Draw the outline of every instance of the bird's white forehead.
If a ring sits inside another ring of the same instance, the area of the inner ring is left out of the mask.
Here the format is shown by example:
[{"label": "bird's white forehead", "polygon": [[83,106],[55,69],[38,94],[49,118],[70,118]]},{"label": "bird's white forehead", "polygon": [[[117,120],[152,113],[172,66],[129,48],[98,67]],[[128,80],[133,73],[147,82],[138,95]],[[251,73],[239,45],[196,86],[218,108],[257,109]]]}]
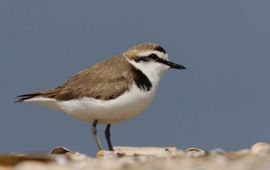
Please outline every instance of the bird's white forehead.
[{"label": "bird's white forehead", "polygon": [[168,55],[166,52],[165,54],[162,52],[161,52],[154,50],[149,50],[145,51],[139,52],[137,56],[139,57],[148,56],[151,54],[155,54],[160,58],[166,60],[168,60]]}]

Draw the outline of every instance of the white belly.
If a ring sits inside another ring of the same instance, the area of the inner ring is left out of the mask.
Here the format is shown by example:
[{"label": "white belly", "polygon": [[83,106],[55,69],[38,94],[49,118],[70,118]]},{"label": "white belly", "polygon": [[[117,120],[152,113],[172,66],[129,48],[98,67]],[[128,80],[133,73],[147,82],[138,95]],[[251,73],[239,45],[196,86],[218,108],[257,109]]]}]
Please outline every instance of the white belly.
[{"label": "white belly", "polygon": [[152,89],[148,92],[141,91],[134,83],[130,90],[126,92],[122,95],[115,99],[106,101],[102,100],[98,100],[91,98],[86,98],[76,99],[68,101],[56,101],[55,99],[45,98],[40,97],[27,100],[26,102],[35,103],[63,112],[77,119],[89,122],[96,120],[102,124],[111,124],[119,122],[133,117],[143,111],[151,102],[154,96],[156,91],[156,87],[152,87]]}]

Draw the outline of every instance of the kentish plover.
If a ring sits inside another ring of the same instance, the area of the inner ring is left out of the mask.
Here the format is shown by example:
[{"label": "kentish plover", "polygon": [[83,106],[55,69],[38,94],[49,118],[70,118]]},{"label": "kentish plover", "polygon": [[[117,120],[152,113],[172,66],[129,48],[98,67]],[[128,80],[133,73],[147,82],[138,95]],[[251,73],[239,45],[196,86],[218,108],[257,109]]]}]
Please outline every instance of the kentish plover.
[{"label": "kentish plover", "polygon": [[162,76],[169,68],[180,69],[185,69],[183,65],[176,64],[168,60],[168,56],[164,49],[157,44],[151,43],[147,43],[134,46],[123,53],[89,67],[83,70],[69,79],[61,85],[53,89],[46,90],[18,96],[17,102],[29,103],[33,103],[48,107],[58,111],[63,112],[77,119],[91,123],[92,123],[92,134],[100,150],[103,149],[98,137],[96,127],[97,124],[106,124],[105,136],[109,149],[114,150],[110,138],[110,125],[117,123],[133,117],[143,111],[151,102],[156,92],[160,80]]}]

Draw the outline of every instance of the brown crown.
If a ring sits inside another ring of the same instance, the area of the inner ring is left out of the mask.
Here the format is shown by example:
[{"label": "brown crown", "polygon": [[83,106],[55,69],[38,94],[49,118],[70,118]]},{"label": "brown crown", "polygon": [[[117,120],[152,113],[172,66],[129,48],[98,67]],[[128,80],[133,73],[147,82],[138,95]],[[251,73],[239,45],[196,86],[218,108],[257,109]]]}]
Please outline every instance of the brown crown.
[{"label": "brown crown", "polygon": [[160,48],[161,48],[158,44],[152,43],[142,43],[144,44],[139,44],[132,47],[127,50],[127,51],[123,53],[124,56],[130,59],[135,59],[133,58],[139,57],[137,55],[139,52],[153,50]]}]

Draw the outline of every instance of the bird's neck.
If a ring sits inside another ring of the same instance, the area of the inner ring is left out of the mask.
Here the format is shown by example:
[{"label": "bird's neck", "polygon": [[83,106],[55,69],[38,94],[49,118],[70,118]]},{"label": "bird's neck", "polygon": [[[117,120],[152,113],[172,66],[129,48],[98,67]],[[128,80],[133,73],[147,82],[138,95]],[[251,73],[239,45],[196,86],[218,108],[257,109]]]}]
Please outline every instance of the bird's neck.
[{"label": "bird's neck", "polygon": [[143,74],[144,74],[147,79],[152,83],[153,87],[157,87],[159,83],[162,76],[165,72],[164,70],[160,70],[160,68],[158,67],[153,66],[153,64],[151,67],[151,65],[146,67],[133,61],[127,60],[132,66],[133,67],[138,70]]}]

